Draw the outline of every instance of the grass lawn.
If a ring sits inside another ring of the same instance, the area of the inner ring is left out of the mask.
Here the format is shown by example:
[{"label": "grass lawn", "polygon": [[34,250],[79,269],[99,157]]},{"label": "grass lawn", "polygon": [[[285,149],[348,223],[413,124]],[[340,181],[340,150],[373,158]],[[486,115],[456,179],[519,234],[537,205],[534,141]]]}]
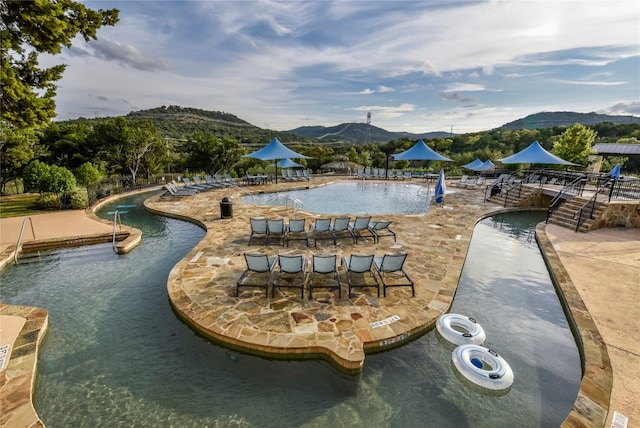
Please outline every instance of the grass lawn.
[{"label": "grass lawn", "polygon": [[38,194],[22,194],[18,195],[4,196],[0,197],[0,218],[5,218],[46,213],[51,211],[48,210],[43,210],[35,208],[35,203],[38,197]]}]

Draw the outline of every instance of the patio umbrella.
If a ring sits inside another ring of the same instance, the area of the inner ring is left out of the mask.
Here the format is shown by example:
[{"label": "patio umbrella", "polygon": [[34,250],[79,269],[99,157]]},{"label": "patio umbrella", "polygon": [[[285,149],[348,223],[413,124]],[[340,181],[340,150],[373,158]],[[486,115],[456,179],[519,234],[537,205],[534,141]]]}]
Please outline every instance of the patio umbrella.
[{"label": "patio umbrella", "polygon": [[432,149],[427,146],[422,139],[409,149],[403,152],[396,154],[392,155],[395,160],[431,160],[448,161],[452,161],[452,160],[436,152]]},{"label": "patio umbrella", "polygon": [[462,168],[470,169],[475,171],[476,169],[477,168],[484,164],[483,163],[479,158],[476,158],[475,160],[462,166]]},{"label": "patio umbrella", "polygon": [[[290,158],[301,158],[308,159],[309,157],[298,153],[286,147],[279,141],[277,137],[274,137],[267,146],[252,153],[242,156],[245,157],[250,157],[262,160],[274,160]],[[278,166],[277,162],[274,162],[276,167],[275,180],[277,185],[278,171]]]},{"label": "patio umbrella", "polygon": [[621,168],[620,164],[617,164],[612,170],[608,173],[615,182],[619,181],[621,176]]},{"label": "patio umbrella", "polygon": [[442,168],[435,184],[434,191],[434,198],[436,204],[444,204],[444,197],[446,190],[446,183],[444,171]]},{"label": "patio umbrella", "polygon": [[564,160],[554,155],[543,148],[536,140],[523,150],[515,154],[498,160],[504,164],[516,164],[520,163],[525,164],[545,164],[568,165],[576,166],[577,164]]}]

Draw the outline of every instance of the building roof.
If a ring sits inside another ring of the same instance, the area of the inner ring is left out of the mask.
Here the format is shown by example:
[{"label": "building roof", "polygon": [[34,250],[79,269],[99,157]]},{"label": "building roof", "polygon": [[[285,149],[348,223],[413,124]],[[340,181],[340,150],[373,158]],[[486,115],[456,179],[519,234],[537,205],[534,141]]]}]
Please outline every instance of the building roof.
[{"label": "building roof", "polygon": [[640,144],[625,144],[613,143],[609,144],[603,143],[594,144],[594,148],[598,155],[640,155]]}]

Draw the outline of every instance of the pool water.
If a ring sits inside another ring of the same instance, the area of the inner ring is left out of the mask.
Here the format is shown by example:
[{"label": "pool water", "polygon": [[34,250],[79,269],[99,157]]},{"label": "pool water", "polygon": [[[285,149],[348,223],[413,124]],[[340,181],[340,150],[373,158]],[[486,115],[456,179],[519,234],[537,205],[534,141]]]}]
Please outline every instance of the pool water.
[{"label": "pool water", "polygon": [[363,373],[355,377],[342,374],[324,361],[274,361],[235,352],[209,343],[176,318],[168,301],[166,287],[168,272],[205,234],[193,224],[148,214],[139,205],[148,195],[137,195],[101,209],[102,216],[119,205],[132,205],[121,220],[144,231],[142,244],[128,255],[116,256],[109,244],[44,252],[0,272],[4,303],[40,306],[50,310],[50,327],[40,352],[34,407],[48,427],[174,426],[179,427],[450,427],[558,427],[568,414],[577,395],[581,374],[578,350],[533,237],[534,225],[543,218],[537,213],[514,213],[483,220],[476,226],[452,311],[473,316],[486,330],[487,344],[501,354],[515,371],[515,384],[504,395],[480,391],[456,375],[451,359],[452,348],[433,331],[398,349],[367,356]]},{"label": "pool water", "polygon": [[433,194],[433,185],[429,186],[404,182],[348,181],[343,181],[323,186],[316,187],[309,189],[261,194],[241,197],[241,202],[251,204],[292,206],[292,200],[302,201],[304,211],[330,215],[345,214],[412,214],[427,213]]}]

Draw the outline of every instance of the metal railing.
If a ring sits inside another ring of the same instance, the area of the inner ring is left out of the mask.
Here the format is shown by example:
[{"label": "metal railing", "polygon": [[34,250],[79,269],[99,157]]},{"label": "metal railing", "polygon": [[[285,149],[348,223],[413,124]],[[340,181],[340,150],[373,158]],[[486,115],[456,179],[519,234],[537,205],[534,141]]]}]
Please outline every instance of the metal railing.
[{"label": "metal railing", "polygon": [[30,224],[33,237],[34,240],[35,238],[35,233],[32,218],[29,216],[24,219],[22,223],[18,239],[14,253],[14,264],[18,265],[18,254],[20,250],[22,243],[22,239],[27,220],[28,220]]},{"label": "metal railing", "polygon": [[[549,205],[546,221],[547,223],[553,212],[558,210],[563,201],[574,198],[573,197],[582,195],[587,182],[586,176],[578,176],[571,182],[563,187],[552,199]],[[571,198],[567,196],[571,194]]]},{"label": "metal railing", "polygon": [[[597,199],[599,195],[606,195],[606,193],[609,193],[609,198],[612,192],[608,189],[613,189],[613,185],[615,184],[615,180],[611,179],[609,181],[599,186],[589,200],[583,204],[581,208],[573,215],[575,220],[577,216],[577,220],[575,228],[575,232],[577,232],[582,224],[588,219],[592,218],[597,204]],[[588,211],[588,215],[584,214]]]},{"label": "metal railing", "polygon": [[117,209],[114,214],[113,230],[112,241],[112,246],[113,250],[117,253],[116,242],[116,231],[118,223],[120,225],[120,229],[122,229],[122,225],[120,217],[120,213]]},{"label": "metal railing", "polygon": [[287,197],[286,204],[285,206],[288,208],[289,206],[289,202],[291,202],[291,206],[294,212],[295,212],[296,206],[298,204],[300,205],[300,209],[302,209],[304,206],[303,202],[300,200],[295,198],[289,197]]}]

